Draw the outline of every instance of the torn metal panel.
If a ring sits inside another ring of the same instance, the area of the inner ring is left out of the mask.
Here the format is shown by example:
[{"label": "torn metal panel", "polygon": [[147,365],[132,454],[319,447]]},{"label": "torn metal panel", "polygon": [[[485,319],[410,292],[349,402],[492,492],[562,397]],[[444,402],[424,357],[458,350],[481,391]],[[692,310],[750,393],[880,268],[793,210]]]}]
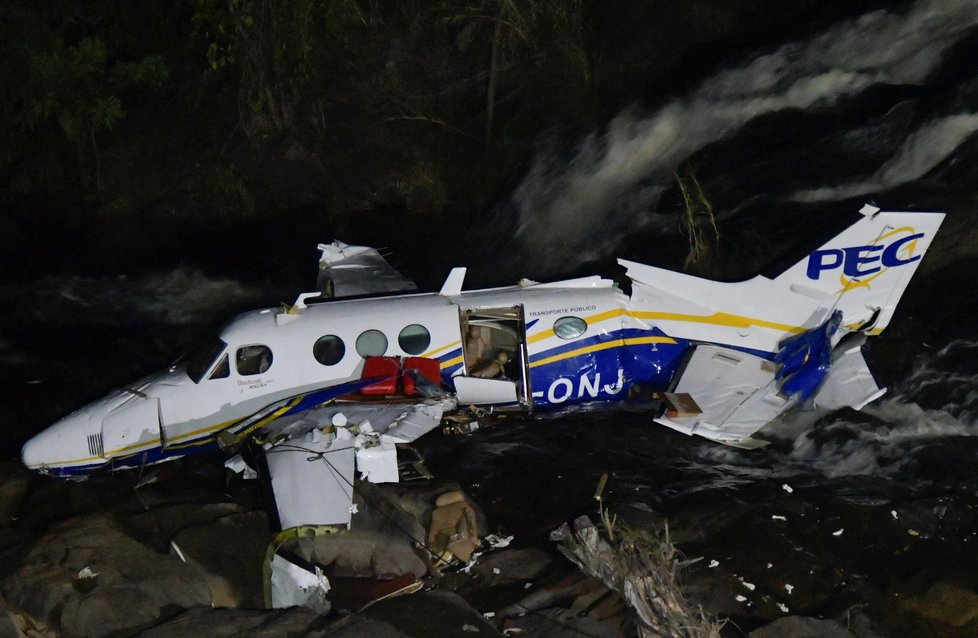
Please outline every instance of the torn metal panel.
[{"label": "torn metal panel", "polygon": [[299,606],[303,606],[322,614],[328,614],[332,606],[327,598],[330,587],[329,581],[318,566],[310,565],[311,571],[292,562],[280,555],[275,554],[272,558],[270,568],[271,607],[278,609]]},{"label": "torn metal panel", "polygon": [[399,482],[397,455],[394,440],[388,435],[374,436],[359,435],[356,440],[356,464],[362,479],[375,483],[395,483]]},{"label": "torn metal panel", "polygon": [[342,440],[338,437],[314,430],[304,435],[290,440],[268,450],[267,461],[280,522],[283,529],[304,525],[350,525],[352,504],[355,447],[353,439]]},{"label": "torn metal panel", "polygon": [[674,390],[674,394],[688,394],[701,413],[678,412],[675,417],[663,416],[654,421],[687,434],[695,434],[723,443],[738,444],[793,405],[779,394],[773,364],[763,358],[747,353],[717,346],[698,345],[686,365]]}]

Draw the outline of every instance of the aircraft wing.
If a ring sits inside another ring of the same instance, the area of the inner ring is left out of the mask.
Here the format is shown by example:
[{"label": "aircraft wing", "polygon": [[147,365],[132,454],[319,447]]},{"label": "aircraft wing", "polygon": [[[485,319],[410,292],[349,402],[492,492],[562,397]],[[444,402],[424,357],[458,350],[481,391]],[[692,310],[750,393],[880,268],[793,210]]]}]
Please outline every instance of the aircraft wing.
[{"label": "aircraft wing", "polygon": [[815,408],[829,411],[848,406],[858,410],[885,392],[875,379],[865,359],[861,348],[865,335],[854,334],[848,339],[836,339],[842,313],[836,312],[820,326],[782,341],[779,351],[771,358],[732,348],[707,344],[696,345],[678,373],[671,392],[664,395],[667,410],[656,422],[690,435],[696,434],[717,442],[740,447],[756,447],[766,444],[751,436],[787,411],[811,399]]},{"label": "aircraft wing", "polygon": [[436,399],[424,399],[407,404],[398,402],[370,404],[336,402],[304,412],[301,417],[267,425],[266,458],[281,526],[285,529],[302,525],[350,525],[355,472],[362,478],[375,483],[399,481],[396,444],[410,442],[435,428],[445,411],[456,408],[454,397]]},{"label": "aircraft wing", "polygon": [[330,244],[319,244],[318,248],[321,252],[317,282],[317,288],[326,298],[338,298],[391,292],[412,291],[417,289],[415,283],[405,277],[392,267],[376,249],[364,246],[352,246],[339,241],[335,241]]}]

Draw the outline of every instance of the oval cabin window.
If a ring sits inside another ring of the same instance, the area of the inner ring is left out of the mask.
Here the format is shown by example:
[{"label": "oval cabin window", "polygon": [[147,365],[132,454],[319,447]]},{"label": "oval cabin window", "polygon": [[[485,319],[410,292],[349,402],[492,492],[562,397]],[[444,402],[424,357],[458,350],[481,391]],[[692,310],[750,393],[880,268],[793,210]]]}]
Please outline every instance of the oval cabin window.
[{"label": "oval cabin window", "polygon": [[584,334],[587,328],[587,324],[584,320],[577,317],[561,317],[554,322],[553,330],[557,337],[566,340],[574,339]]},{"label": "oval cabin window", "polygon": [[335,365],[341,361],[345,354],[345,345],[342,339],[335,335],[327,335],[318,339],[314,345],[313,352],[315,359],[321,364],[325,366],[330,366]]},{"label": "oval cabin window", "polygon": [[425,327],[419,324],[411,324],[401,330],[398,337],[398,343],[400,347],[405,353],[413,355],[419,355],[427,349],[431,341],[430,333]]},{"label": "oval cabin window", "polygon": [[360,334],[356,341],[356,348],[357,352],[360,356],[365,358],[371,356],[382,356],[386,352],[388,343],[385,335],[381,331],[374,329],[370,329]]}]

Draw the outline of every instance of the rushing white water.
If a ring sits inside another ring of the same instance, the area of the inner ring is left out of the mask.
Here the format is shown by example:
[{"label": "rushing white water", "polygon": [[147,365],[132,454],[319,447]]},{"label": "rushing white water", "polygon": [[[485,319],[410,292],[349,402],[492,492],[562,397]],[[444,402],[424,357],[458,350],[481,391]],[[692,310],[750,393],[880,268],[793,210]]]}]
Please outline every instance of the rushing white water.
[{"label": "rushing white water", "polygon": [[[657,222],[651,212],[677,164],[709,143],[727,138],[757,116],[789,109],[811,110],[831,106],[876,84],[919,84],[939,65],[941,54],[978,24],[978,4],[972,0],[919,0],[905,12],[876,11],[834,26],[808,41],[788,44],[741,67],[719,72],[687,97],[671,101],[647,118],[626,112],[611,122],[603,135],[592,135],[583,141],[567,166],[548,156],[540,156],[513,196],[518,210],[518,235],[531,268],[543,266],[543,261],[606,255],[618,236],[633,227]],[[974,125],[971,115],[961,115],[922,129],[879,173],[880,182],[888,185],[916,177],[953,149]],[[934,144],[934,149],[911,148],[911,142]],[[836,196],[827,190],[818,196]]]},{"label": "rushing white water", "polygon": [[228,314],[228,308],[239,308],[246,304],[258,302],[260,296],[259,291],[234,280],[209,277],[198,270],[178,269],[167,273],[147,275],[135,278],[124,277],[98,278],[77,276],[64,279],[46,279],[36,284],[29,290],[17,293],[21,310],[31,312],[52,323],[69,323],[81,321],[107,325],[118,325],[139,322],[148,322],[172,325],[187,325],[216,320]]},{"label": "rushing white water", "polygon": [[978,113],[962,113],[931,121],[907,137],[894,156],[868,179],[835,186],[796,192],[789,199],[804,202],[833,201],[879,191],[919,179],[945,159],[978,130]]}]

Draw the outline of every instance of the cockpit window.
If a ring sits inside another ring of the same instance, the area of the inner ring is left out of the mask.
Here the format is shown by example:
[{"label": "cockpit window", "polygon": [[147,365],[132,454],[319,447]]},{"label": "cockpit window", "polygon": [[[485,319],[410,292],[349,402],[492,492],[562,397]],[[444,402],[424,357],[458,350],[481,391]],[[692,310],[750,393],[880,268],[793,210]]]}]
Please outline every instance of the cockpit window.
[{"label": "cockpit window", "polygon": [[227,378],[230,374],[229,358],[227,354],[224,354],[220,361],[208,378],[213,379]]},{"label": "cockpit window", "polygon": [[187,360],[186,371],[188,375],[194,383],[199,383],[205,374],[213,365],[227,347],[226,343],[219,339],[213,341],[207,342],[193,351],[189,356]]},{"label": "cockpit window", "polygon": [[239,375],[244,376],[250,376],[264,373],[272,365],[272,354],[271,349],[264,345],[257,344],[245,346],[238,348],[236,356],[236,367]]}]

